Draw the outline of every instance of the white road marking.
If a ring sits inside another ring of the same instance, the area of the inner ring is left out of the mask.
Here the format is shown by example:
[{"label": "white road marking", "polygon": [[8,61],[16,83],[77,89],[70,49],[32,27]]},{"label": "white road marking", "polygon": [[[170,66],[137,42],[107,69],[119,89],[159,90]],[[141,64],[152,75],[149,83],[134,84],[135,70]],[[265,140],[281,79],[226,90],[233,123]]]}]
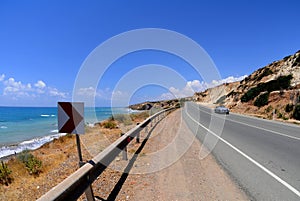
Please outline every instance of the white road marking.
[{"label": "white road marking", "polygon": [[[278,135],[286,137],[297,140],[300,140],[300,138],[298,137],[292,136],[285,134],[275,131],[259,127],[245,123],[239,121],[228,119],[225,120],[229,121],[245,125],[251,127],[263,130],[268,132],[275,133],[273,134]],[[213,114],[214,113],[209,113],[203,110],[201,110],[201,111],[211,115],[218,116]],[[197,109],[199,109],[198,107]]]},{"label": "white road marking", "polygon": [[300,198],[300,192],[295,188],[291,185],[279,177],[275,174],[259,163],[249,156],[227,141],[216,134],[212,131],[208,129],[198,122],[192,117],[188,113],[185,109],[187,116],[188,114],[189,118],[213,135],[227,145],[236,151],[254,164],[272,177],[283,185],[295,194]]}]

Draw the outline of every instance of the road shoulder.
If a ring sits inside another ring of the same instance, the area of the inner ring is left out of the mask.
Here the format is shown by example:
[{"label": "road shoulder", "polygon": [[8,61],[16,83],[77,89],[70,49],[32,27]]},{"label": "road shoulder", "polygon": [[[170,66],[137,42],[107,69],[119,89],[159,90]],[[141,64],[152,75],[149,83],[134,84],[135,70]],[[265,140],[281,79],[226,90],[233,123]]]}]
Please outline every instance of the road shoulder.
[{"label": "road shoulder", "polygon": [[[222,168],[216,161],[214,157],[210,154],[202,160],[199,157],[201,147],[201,143],[195,139],[193,135],[183,121],[181,121],[181,111],[177,110],[161,121],[154,129],[151,134],[150,138],[143,149],[143,154],[138,157],[130,171],[126,180],[118,194],[117,200],[248,200],[247,196]],[[182,151],[182,147],[181,143],[187,143],[187,139],[194,139],[184,154],[168,166],[166,168],[166,161],[170,161],[170,158],[176,158],[178,153]],[[164,154],[156,154],[159,150],[170,149]],[[183,140],[173,143],[176,136]],[[171,144],[174,146],[167,146]]]}]

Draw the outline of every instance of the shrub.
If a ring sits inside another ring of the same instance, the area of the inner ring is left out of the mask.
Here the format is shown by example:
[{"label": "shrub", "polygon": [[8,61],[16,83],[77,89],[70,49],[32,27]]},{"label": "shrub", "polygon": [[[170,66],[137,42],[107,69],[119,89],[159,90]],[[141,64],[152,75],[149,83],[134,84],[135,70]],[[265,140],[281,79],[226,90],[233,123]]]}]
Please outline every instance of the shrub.
[{"label": "shrub", "polygon": [[282,119],[284,120],[288,120],[290,118],[283,116]]},{"label": "shrub", "polygon": [[262,79],[263,77],[273,74],[273,71],[271,69],[267,68],[265,68],[262,74],[258,77],[257,78],[258,81]]},{"label": "shrub", "polygon": [[37,176],[41,173],[42,163],[43,162],[32,155],[34,157],[30,157],[26,164],[25,163],[27,170],[28,168],[29,173]]},{"label": "shrub", "polygon": [[25,166],[30,174],[37,176],[41,173],[42,167],[42,161],[37,158],[33,155],[27,150],[26,150],[19,154],[18,158],[21,162],[25,164]]},{"label": "shrub", "polygon": [[292,77],[293,79],[292,75],[287,75],[289,76],[281,76],[276,79],[277,80],[272,80],[268,82],[258,84],[256,87],[252,88],[245,93],[241,98],[242,103],[243,102],[247,102],[254,99],[256,97],[262,92],[265,91],[269,92],[269,93],[273,91],[286,89],[290,87],[290,84]]},{"label": "shrub", "polygon": [[25,150],[18,155],[18,160],[25,164],[29,159],[31,156],[32,158],[32,154],[28,151],[30,150]]},{"label": "shrub", "polygon": [[103,125],[104,128],[113,129],[114,129],[118,126],[117,125],[115,122],[111,121],[106,121],[108,122],[104,122]]},{"label": "shrub", "polygon": [[293,111],[294,107],[294,105],[292,104],[287,104],[285,108],[285,112],[287,112],[288,113]]},{"label": "shrub", "polygon": [[297,105],[294,110],[293,114],[293,118],[298,119],[296,120],[300,120],[300,105]]},{"label": "shrub", "polygon": [[12,179],[10,176],[10,174],[13,172],[8,168],[7,164],[3,163],[3,161],[1,161],[0,172],[0,183],[3,184],[7,186],[11,183]]},{"label": "shrub", "polygon": [[255,88],[252,88],[245,93],[241,98],[242,103],[243,102],[247,102],[251,100],[252,100],[259,95],[260,91],[257,87],[253,87]]},{"label": "shrub", "polygon": [[267,113],[271,112],[273,109],[273,107],[271,105],[267,107],[265,111]]},{"label": "shrub", "polygon": [[258,107],[261,107],[268,104],[269,93],[266,93],[262,94],[255,100],[254,105]]}]

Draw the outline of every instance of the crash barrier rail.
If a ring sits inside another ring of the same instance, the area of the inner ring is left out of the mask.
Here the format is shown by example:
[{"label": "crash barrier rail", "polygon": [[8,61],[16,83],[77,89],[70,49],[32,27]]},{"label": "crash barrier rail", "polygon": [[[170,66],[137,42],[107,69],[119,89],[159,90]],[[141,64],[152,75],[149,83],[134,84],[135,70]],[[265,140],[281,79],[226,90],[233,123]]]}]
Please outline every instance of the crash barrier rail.
[{"label": "crash barrier rail", "polygon": [[[137,142],[139,142],[140,132],[149,125],[152,127],[156,123],[166,116],[167,112],[170,112],[177,108],[170,108],[161,111],[155,114],[148,118],[138,125],[123,135],[117,140],[80,168],[59,184],[38,199],[38,201],[48,201],[53,200],[57,201],[62,200],[77,200],[89,187],[97,178],[118,155],[123,150],[123,159],[127,160],[127,155],[126,148],[129,143],[136,137]],[[89,201],[95,198],[88,198]]]}]

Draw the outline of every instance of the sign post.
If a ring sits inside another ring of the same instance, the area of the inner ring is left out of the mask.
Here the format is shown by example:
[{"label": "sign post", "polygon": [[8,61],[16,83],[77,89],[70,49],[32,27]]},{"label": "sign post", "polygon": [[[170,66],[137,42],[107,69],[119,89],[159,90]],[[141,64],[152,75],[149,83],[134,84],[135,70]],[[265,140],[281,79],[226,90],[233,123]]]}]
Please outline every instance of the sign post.
[{"label": "sign post", "polygon": [[[76,134],[76,141],[79,159],[79,167],[81,167],[84,163],[82,157],[79,134],[85,134],[84,123],[84,103],[80,102],[58,102],[58,127],[59,133],[65,133]],[[93,201],[95,200],[91,186],[90,186],[86,189],[85,193],[88,201]]]}]

